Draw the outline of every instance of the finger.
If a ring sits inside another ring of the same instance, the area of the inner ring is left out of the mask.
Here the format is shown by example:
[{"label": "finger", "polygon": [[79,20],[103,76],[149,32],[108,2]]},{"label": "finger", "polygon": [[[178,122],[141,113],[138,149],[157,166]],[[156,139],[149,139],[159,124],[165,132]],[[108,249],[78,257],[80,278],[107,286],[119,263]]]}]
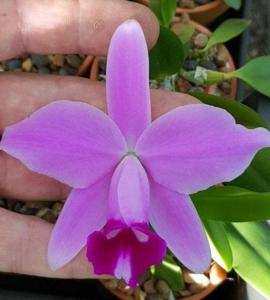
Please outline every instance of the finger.
[{"label": "finger", "polygon": [[122,22],[127,19],[133,18],[139,21],[143,27],[149,47],[154,44],[158,35],[158,23],[156,19],[149,9],[141,5],[124,0],[72,0],[66,1],[44,0],[22,0],[18,1],[14,0],[1,0],[0,11],[0,60],[8,59],[26,53],[36,53],[40,54],[55,53],[81,53],[97,55],[102,55],[106,54],[110,39],[117,26]]},{"label": "finger", "polygon": [[[2,132],[6,126],[13,124],[23,119],[39,108],[55,100],[60,99],[81,100],[93,105],[105,111],[105,89],[103,83],[75,77],[46,76],[30,75],[21,76],[19,75],[6,74],[0,76],[0,101],[1,105],[0,114],[0,131]],[[20,162],[0,151],[0,192],[2,196],[25,200],[35,200],[39,199],[52,200],[65,199],[70,189],[50,178],[31,172]],[[186,94],[174,93],[156,90],[152,90],[152,112],[154,118],[180,105],[193,103],[197,103],[196,99]]]},{"label": "finger", "polygon": [[1,272],[7,272],[40,276],[60,278],[89,278],[94,276],[91,265],[86,261],[85,249],[69,264],[55,272],[50,269],[47,262],[47,251],[48,243],[52,228],[52,225],[36,217],[20,215],[0,208],[0,268]]}]

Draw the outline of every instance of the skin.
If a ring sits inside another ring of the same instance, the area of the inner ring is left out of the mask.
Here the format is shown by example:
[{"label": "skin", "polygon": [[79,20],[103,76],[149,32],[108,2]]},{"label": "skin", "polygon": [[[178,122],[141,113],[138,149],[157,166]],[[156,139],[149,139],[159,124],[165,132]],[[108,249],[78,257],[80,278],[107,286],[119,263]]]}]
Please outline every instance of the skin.
[{"label": "skin", "polygon": [[[106,54],[111,36],[116,27],[123,21],[130,18],[137,19],[143,27],[149,47],[153,46],[158,36],[158,22],[152,13],[146,8],[138,4],[121,0],[72,0],[66,1],[44,0],[1,0],[0,13],[0,60],[8,59],[25,53],[79,53],[99,55]],[[85,278],[94,276],[90,265],[86,262],[84,249],[70,264],[55,272],[51,271],[47,263],[47,247],[52,225],[36,217],[20,215],[0,208],[0,271],[52,277],[71,278]],[[104,84],[77,77],[65,77],[46,75],[0,73],[0,128],[1,134],[7,126],[22,120],[41,107],[55,100],[66,99],[84,101],[106,111]],[[31,172],[21,163],[17,160],[0,151],[0,196],[23,200],[54,200],[65,199],[69,192],[70,188],[48,177]],[[194,97],[183,94],[152,90],[152,113],[154,119],[177,106],[199,102]]]}]

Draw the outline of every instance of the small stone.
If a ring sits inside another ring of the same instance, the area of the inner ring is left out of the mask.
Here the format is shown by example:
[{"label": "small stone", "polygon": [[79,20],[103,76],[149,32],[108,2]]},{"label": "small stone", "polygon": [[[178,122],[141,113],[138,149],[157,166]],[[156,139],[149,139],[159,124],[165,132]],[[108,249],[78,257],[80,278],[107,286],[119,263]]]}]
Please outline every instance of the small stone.
[{"label": "small stone", "polygon": [[186,60],[185,61],[183,66],[184,70],[189,71],[195,70],[198,65],[198,62],[195,60],[188,59]]},{"label": "small stone", "polygon": [[231,92],[231,85],[230,81],[224,81],[220,83],[219,84],[218,86],[224,93],[229,95]]},{"label": "small stone", "polygon": [[153,277],[152,279],[146,281],[143,285],[144,291],[148,294],[152,293],[156,293],[155,284]]},{"label": "small stone", "polygon": [[136,288],[134,294],[135,300],[145,300],[146,295],[147,294],[140,289],[141,288]]},{"label": "small stone", "polygon": [[215,61],[218,66],[220,67],[224,67],[228,61],[229,58],[228,53],[225,49],[224,47],[220,47],[215,57]]},{"label": "small stone", "polygon": [[194,0],[180,0],[180,7],[185,8],[193,8],[195,7],[195,3]]},{"label": "small stone", "polygon": [[118,285],[118,280],[116,279],[111,279],[107,280],[103,280],[103,282],[107,289],[109,289],[113,290],[117,289]]},{"label": "small stone", "polygon": [[32,62],[31,58],[27,58],[23,61],[22,66],[23,71],[28,72],[32,71],[31,70],[33,65]]},{"label": "small stone", "polygon": [[52,209],[55,215],[58,216],[60,213],[63,207],[63,203],[61,202],[57,202],[53,204]]},{"label": "small stone", "polygon": [[0,65],[0,72],[2,72],[6,69],[4,69],[4,66],[1,62]]},{"label": "small stone", "polygon": [[5,203],[4,199],[1,199],[0,197],[0,207],[6,207],[6,203]]},{"label": "small stone", "polygon": [[188,92],[193,93],[204,93],[204,89],[202,87],[198,86],[192,86],[189,90]]},{"label": "small stone", "polygon": [[198,35],[197,33],[193,39],[193,43],[195,47],[200,49],[204,48],[207,44],[208,40],[208,36],[204,33],[198,33]]},{"label": "small stone", "polygon": [[31,56],[33,65],[37,66],[39,68],[47,66],[49,64],[49,60],[48,56],[44,55],[33,55]]},{"label": "small stone", "polygon": [[211,0],[195,0],[196,4],[201,5],[203,5],[211,2]]},{"label": "small stone", "polygon": [[50,74],[50,69],[46,67],[41,67],[38,69],[38,73],[41,74]]},{"label": "small stone", "polygon": [[200,66],[206,69],[216,71],[217,69],[217,65],[216,67],[215,63],[210,60],[204,59],[203,59],[199,62],[199,66]]},{"label": "small stone", "polygon": [[139,284],[142,285],[143,285],[144,282],[150,279],[151,279],[151,273],[149,269],[142,274],[141,275],[139,279]]},{"label": "small stone", "polygon": [[57,218],[49,208],[42,208],[37,212],[36,216],[37,216],[45,220],[50,223],[55,223],[55,222]]},{"label": "small stone", "polygon": [[147,294],[146,299],[147,300],[164,300],[162,296],[156,293],[149,293],[151,294]]},{"label": "small stone", "polygon": [[[63,68],[64,69],[66,74],[61,74],[62,75],[75,75],[77,73],[77,69],[76,69],[72,67],[67,64],[65,64]],[[61,73],[65,73],[62,71],[60,69],[59,74],[60,74],[60,70],[61,72]]]},{"label": "small stone", "polygon": [[184,12],[181,16],[181,23],[188,23],[190,21],[190,17],[189,14],[185,13]]},{"label": "small stone", "polygon": [[66,55],[65,60],[66,58],[67,63],[72,67],[76,69],[80,67],[81,63],[81,61],[80,57],[74,54],[70,54],[72,55]]},{"label": "small stone", "polygon": [[130,295],[132,295],[134,290],[127,285],[124,281],[120,280],[119,282],[118,280],[118,290],[125,294]]},{"label": "small stone", "polygon": [[65,58],[64,55],[60,54],[54,54],[56,55],[51,55],[49,56],[49,60],[50,60],[52,64],[58,67],[62,67],[64,66],[64,62]]},{"label": "small stone", "polygon": [[180,78],[176,81],[176,85],[177,87],[179,92],[186,93],[189,91],[192,86],[188,81],[181,78]]},{"label": "small stone", "polygon": [[20,213],[20,211],[23,205],[23,203],[19,201],[16,201],[14,204],[13,209],[15,212]]},{"label": "small stone", "polygon": [[17,69],[21,68],[22,62],[20,59],[13,59],[6,62],[7,67],[9,70],[13,70],[13,71]]},{"label": "small stone", "polygon": [[36,209],[40,209],[47,205],[49,203],[45,201],[27,201],[25,204],[25,206],[29,207],[27,208]]},{"label": "small stone", "polygon": [[68,72],[65,68],[61,68],[59,71],[59,75],[65,76],[70,74]]},{"label": "small stone", "polygon": [[166,299],[167,299],[170,291],[170,289],[168,285],[165,281],[162,280],[158,280],[155,287],[158,292],[159,293]]},{"label": "small stone", "polygon": [[203,274],[197,274],[186,271],[185,273],[184,271],[184,281],[189,284],[197,283],[198,284],[204,287],[208,286],[210,282],[209,278]]},{"label": "small stone", "polygon": [[199,293],[201,291],[206,287],[201,286],[200,284],[194,283],[189,286],[189,291],[193,294]]},{"label": "small stone", "polygon": [[35,209],[30,208],[25,205],[23,205],[20,210],[19,213],[27,215],[34,215],[35,213]]},{"label": "small stone", "polygon": [[179,291],[179,293],[182,297],[186,297],[192,295],[192,293],[188,290],[181,290],[183,291]]}]

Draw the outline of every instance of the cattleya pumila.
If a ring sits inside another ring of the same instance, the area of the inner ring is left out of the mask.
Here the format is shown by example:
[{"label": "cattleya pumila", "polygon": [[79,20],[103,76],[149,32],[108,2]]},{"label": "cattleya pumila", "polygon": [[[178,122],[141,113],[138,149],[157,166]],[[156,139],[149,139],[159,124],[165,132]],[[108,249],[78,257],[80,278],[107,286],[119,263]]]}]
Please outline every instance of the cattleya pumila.
[{"label": "cattleya pumila", "polygon": [[[259,149],[270,146],[270,133],[265,129],[259,128],[251,130],[236,124],[232,116],[222,109],[202,104],[195,104],[177,108],[165,114],[151,123],[150,98],[148,79],[148,52],[143,32],[139,24],[134,20],[128,20],[119,26],[113,36],[110,44],[107,63],[107,101],[108,115],[94,107],[82,102],[65,100],[56,101],[38,110],[25,120],[6,128],[1,143],[1,149],[23,162],[29,169],[54,178],[74,188],[66,202],[52,233],[48,248],[48,261],[51,269],[57,269],[65,265],[76,256],[86,244],[87,256],[92,265],[96,274],[111,274],[124,279],[130,286],[135,286],[141,273],[151,265],[160,263],[165,254],[167,246],[184,265],[196,272],[203,272],[208,268],[210,261],[210,252],[208,242],[198,215],[188,195],[207,188],[218,183],[232,180],[243,172]],[[155,231],[149,230],[149,222]]]}]

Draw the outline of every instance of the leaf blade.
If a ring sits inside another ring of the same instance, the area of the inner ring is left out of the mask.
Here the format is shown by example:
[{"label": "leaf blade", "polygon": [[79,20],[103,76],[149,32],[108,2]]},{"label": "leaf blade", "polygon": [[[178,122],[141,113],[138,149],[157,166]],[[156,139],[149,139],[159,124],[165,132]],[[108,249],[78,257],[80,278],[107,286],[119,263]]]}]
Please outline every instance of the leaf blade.
[{"label": "leaf blade", "polygon": [[242,1],[240,0],[224,0],[225,3],[229,6],[235,9],[235,10],[239,10],[242,4]]}]

